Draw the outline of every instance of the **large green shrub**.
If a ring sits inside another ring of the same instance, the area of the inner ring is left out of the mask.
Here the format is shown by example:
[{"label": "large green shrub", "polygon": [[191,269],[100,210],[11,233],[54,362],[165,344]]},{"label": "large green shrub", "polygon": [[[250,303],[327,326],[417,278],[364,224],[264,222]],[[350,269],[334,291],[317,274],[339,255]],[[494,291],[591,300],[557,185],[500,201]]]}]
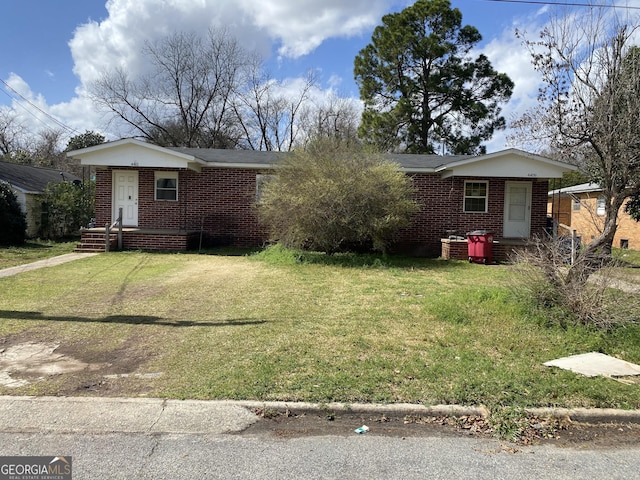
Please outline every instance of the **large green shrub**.
[{"label": "large green shrub", "polygon": [[13,245],[18,245],[24,243],[26,234],[26,217],[24,213],[21,209],[15,194],[8,184],[4,182],[0,182],[0,245],[4,246]]},{"label": "large green shrub", "polygon": [[90,220],[94,215],[94,182],[88,182],[84,183],[60,182],[47,185],[43,197],[43,211],[42,222],[39,233],[42,238],[57,239],[70,235],[78,231],[80,227],[87,226]]},{"label": "large green shrub", "polygon": [[305,150],[297,151],[278,166],[277,173],[269,182],[265,182],[258,206],[260,218],[269,228],[271,240],[289,247],[304,248],[331,253],[343,251],[366,250],[384,251],[396,231],[409,223],[411,215],[417,211],[418,205],[413,199],[413,187],[410,179],[400,171],[398,165],[384,160],[378,155],[366,153],[360,149],[331,139],[313,141]]}]

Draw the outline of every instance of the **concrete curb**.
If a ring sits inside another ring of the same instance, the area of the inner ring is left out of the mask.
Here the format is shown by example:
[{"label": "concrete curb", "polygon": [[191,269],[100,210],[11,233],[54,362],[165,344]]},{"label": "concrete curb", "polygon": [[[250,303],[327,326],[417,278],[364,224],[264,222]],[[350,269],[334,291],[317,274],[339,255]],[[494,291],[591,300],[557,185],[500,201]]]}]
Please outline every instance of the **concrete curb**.
[{"label": "concrete curb", "polygon": [[[0,432],[41,432],[102,434],[113,433],[144,433],[149,434],[166,433],[221,434],[242,431],[259,421],[258,411],[290,412],[294,414],[317,414],[387,416],[401,418],[409,415],[429,417],[440,416],[476,416],[487,417],[490,413],[486,407],[471,407],[455,405],[440,405],[428,406],[413,404],[363,404],[251,401],[213,400],[173,400],[157,398],[62,397],[0,396]],[[582,423],[640,424],[640,411],[633,411],[613,409],[577,409],[533,408],[526,411],[541,417],[554,417]]]},{"label": "concrete curb", "polygon": [[281,411],[289,411],[293,413],[309,413],[324,414],[328,412],[346,414],[368,414],[373,415],[380,414],[400,416],[412,415],[419,416],[489,416],[489,411],[485,406],[471,407],[455,405],[440,405],[428,406],[417,404],[360,404],[326,403],[290,402],[264,401],[233,401],[234,404],[250,409],[259,409]]},{"label": "concrete curb", "polygon": [[[279,411],[290,411],[294,413],[323,413],[330,412],[346,414],[350,413],[371,414],[386,414],[400,416],[412,415],[419,416],[475,416],[488,417],[491,412],[486,406],[437,405],[429,406],[414,404],[349,404],[335,403],[319,404],[300,402],[270,402],[248,401],[236,401],[235,404],[250,409],[269,409]],[[565,419],[581,423],[635,423],[640,424],[640,410],[573,408],[575,409],[559,408],[546,408],[525,408],[527,413],[543,418],[548,417],[552,418]]]}]

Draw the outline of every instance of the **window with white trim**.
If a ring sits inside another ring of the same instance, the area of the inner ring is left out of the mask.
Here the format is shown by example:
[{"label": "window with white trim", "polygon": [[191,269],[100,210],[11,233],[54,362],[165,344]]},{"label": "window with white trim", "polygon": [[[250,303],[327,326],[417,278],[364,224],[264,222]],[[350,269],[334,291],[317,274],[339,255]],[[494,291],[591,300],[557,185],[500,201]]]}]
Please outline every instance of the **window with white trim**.
[{"label": "window with white trim", "polygon": [[488,181],[465,181],[464,188],[464,213],[486,213],[488,205]]},{"label": "window with white trim", "polygon": [[165,172],[155,171],[155,200],[164,201],[178,201],[178,172]]},{"label": "window with white trim", "polygon": [[596,214],[600,216],[604,216],[606,211],[606,199],[603,195],[599,195],[597,199],[596,208]]}]

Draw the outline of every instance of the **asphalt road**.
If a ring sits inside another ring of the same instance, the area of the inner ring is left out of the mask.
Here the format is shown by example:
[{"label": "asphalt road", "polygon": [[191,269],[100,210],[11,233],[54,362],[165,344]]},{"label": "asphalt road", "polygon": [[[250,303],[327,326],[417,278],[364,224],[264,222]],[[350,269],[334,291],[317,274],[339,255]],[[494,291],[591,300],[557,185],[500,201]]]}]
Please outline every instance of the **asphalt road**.
[{"label": "asphalt road", "polygon": [[[6,397],[0,397],[0,456],[71,456],[75,480],[145,479],[360,479],[625,479],[638,478],[640,470],[640,427],[625,416],[617,417],[624,422],[616,425],[602,424],[587,432],[573,425],[560,443],[542,443],[536,446],[520,446],[485,436],[477,436],[436,425],[404,422],[405,417],[392,407],[355,406],[329,413],[323,408],[294,415],[278,413],[265,403],[194,401],[146,399],[39,397]],[[366,421],[371,430],[361,435],[353,431]]]},{"label": "asphalt road", "polygon": [[270,435],[232,434],[135,434],[127,433],[97,434],[17,433],[0,433],[2,455],[71,455],[73,460],[73,479],[89,479],[172,479],[400,479],[636,479],[640,470],[640,448],[626,449],[578,449],[547,446],[513,448],[496,440],[439,436],[390,437],[371,435],[348,435],[308,436],[284,439]]}]

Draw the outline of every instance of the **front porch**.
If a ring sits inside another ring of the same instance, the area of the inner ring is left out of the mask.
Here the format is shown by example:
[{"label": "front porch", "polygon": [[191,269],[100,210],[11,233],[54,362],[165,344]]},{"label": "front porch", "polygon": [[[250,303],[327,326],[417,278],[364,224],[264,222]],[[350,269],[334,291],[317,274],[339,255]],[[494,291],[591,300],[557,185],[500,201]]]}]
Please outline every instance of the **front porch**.
[{"label": "front porch", "polygon": [[[169,230],[165,229],[145,229],[124,227],[122,231],[122,249],[129,250],[187,251],[197,248],[200,236],[200,231]],[[75,250],[81,252],[106,252],[106,228],[84,228],[81,233],[81,240]],[[110,233],[109,250],[117,250],[117,238],[118,228],[113,228]]]},{"label": "front porch", "polygon": [[[505,262],[509,260],[514,251],[526,248],[528,241],[527,239],[507,238],[494,238],[492,245],[492,262]],[[468,243],[467,239],[453,238],[443,238],[441,241],[441,257],[448,260],[452,259],[457,260],[467,260],[469,256],[468,253]]]}]

